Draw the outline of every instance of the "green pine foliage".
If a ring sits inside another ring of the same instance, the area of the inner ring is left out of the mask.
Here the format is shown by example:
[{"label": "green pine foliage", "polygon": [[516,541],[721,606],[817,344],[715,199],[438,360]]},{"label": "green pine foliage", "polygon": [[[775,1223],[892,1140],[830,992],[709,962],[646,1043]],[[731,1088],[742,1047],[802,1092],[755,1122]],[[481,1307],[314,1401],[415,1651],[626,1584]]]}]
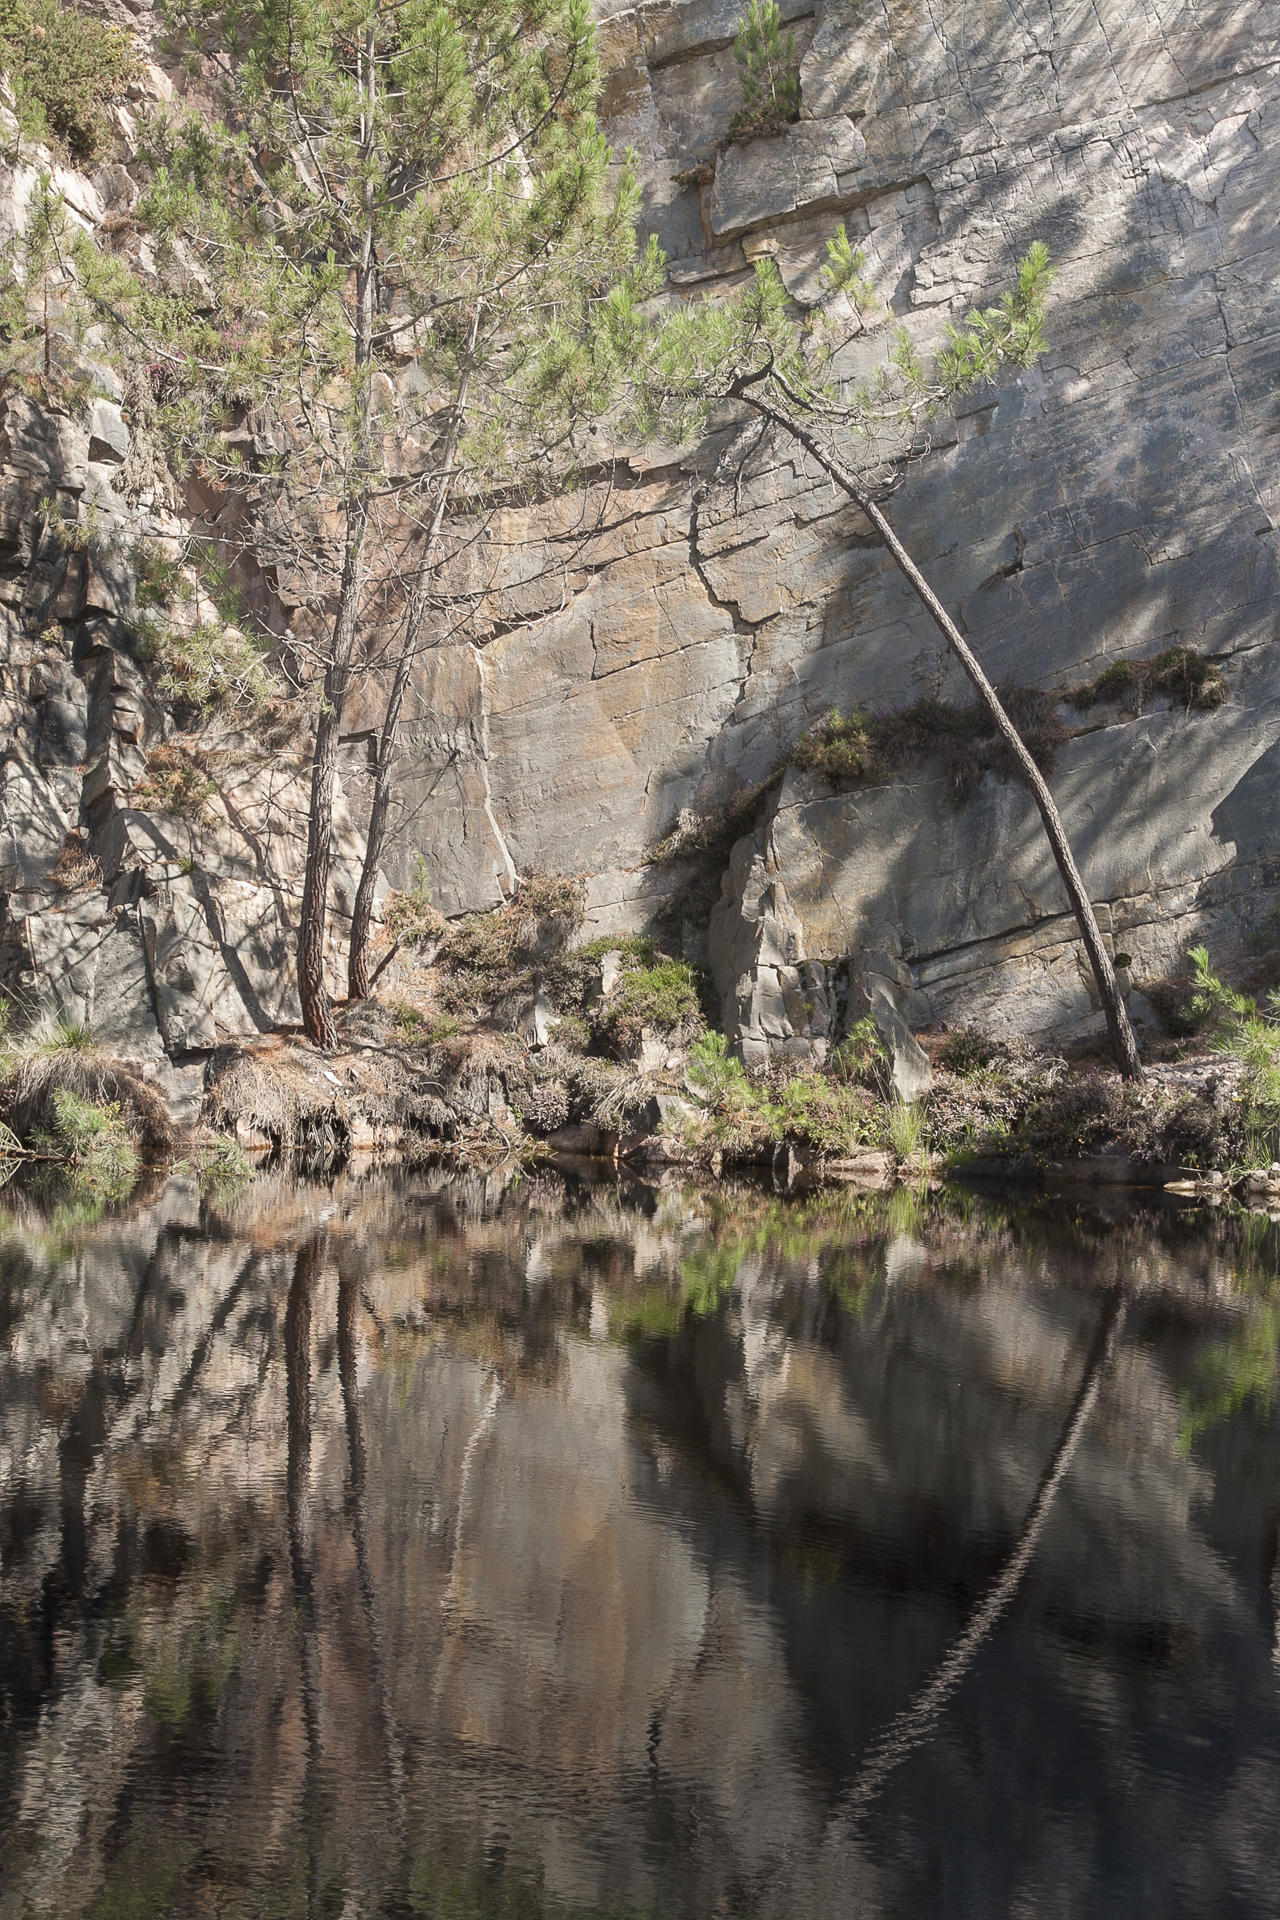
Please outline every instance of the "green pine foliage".
[{"label": "green pine foliage", "polygon": [[290,638],[319,698],[299,946],[304,1025],[313,1040],[330,1047],[338,1038],[322,975],[336,746],[362,628],[413,630],[415,651],[453,630],[455,595],[466,608],[484,588],[481,514],[496,503],[569,484],[593,450],[592,433],[632,361],[636,317],[660,281],[657,247],[635,263],[636,180],[629,164],[615,171],[594,115],[601,75],[587,0],[290,0],[286,7],[241,0],[175,0],[171,51],[223,77],[218,117],[181,108],[148,121],[148,185],[135,216],[148,231],[160,289],[82,247],[75,258],[83,292],[134,356],[143,355],[170,464],[234,501],[225,554],[299,583],[310,626]]},{"label": "green pine foliage", "polygon": [[[611,329],[593,325],[593,310],[633,264],[636,184],[625,168],[614,185],[593,110],[601,75],[584,0],[535,0],[525,5],[319,0],[283,8],[194,0],[174,13],[177,45],[221,48],[229,71],[219,120],[179,113],[153,126],[150,189],[139,213],[154,235],[167,293],[135,298],[138,321],[158,347],[154,370],[170,439],[187,465],[233,485],[246,483],[250,465],[283,549],[302,514],[304,543],[314,548],[335,501],[341,508],[376,486],[406,515],[423,514],[442,417],[467,365],[485,376],[459,452],[470,495],[526,480],[530,448],[541,454],[541,477],[568,458],[573,426],[605,405],[614,376]],[[362,340],[356,282],[372,272],[376,315]],[[252,454],[227,428],[250,407],[261,421]],[[381,372],[415,361],[414,393],[391,392]]]},{"label": "green pine foliage", "polygon": [[[845,374],[845,349],[867,320],[878,326],[887,319],[864,272],[865,255],[840,227],[828,244],[820,307],[805,318],[796,311],[773,259],[758,259],[752,280],[731,297],[689,303],[648,326],[634,322],[630,423],[640,432],[663,431],[688,443],[699,435],[716,407],[740,399],[761,416],[816,435],[874,491],[880,474],[927,443],[935,421],[964,393],[997,377],[1001,371],[1031,365],[1045,350],[1044,322],[1052,272],[1046,247],[1034,241],[1016,267],[1013,285],[994,306],[973,311],[959,326],[948,322],[944,344],[930,360],[920,355],[905,326],[886,327],[881,362],[869,377],[851,378]],[[851,328],[849,305],[857,311]]]},{"label": "green pine foliage", "polygon": [[845,224],[841,222],[827,245],[827,261],[820,272],[821,285],[831,294],[844,292],[858,312],[875,310],[878,305],[872,284],[863,272],[866,262],[866,250],[854,247],[848,237]]},{"label": "green pine foliage", "polygon": [[748,12],[741,18],[733,46],[744,103],[727,130],[729,141],[740,141],[776,133],[800,116],[800,83],[794,33],[789,31],[783,37],[777,0],[750,0]]},{"label": "green pine foliage", "polygon": [[106,108],[121,97],[140,69],[130,34],[95,18],[63,0],[0,0],[0,63],[13,89],[19,125],[28,138],[50,142],[80,165],[92,160],[107,143]]}]

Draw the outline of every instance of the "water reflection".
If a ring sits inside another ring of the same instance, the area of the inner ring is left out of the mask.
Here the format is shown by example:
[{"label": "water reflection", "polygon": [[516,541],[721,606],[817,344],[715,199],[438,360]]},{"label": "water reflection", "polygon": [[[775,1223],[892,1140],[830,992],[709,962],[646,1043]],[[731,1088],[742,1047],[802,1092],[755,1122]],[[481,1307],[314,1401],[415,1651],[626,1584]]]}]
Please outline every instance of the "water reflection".
[{"label": "water reflection", "polygon": [[307,1185],[272,1176],[218,1202],[180,1180],[96,1224],[13,1197],[0,1246],[0,1915],[791,1914],[1274,1912],[1272,1833],[1280,1776],[1280,1477],[1274,1409],[1280,1250],[1267,1218],[1193,1209],[1140,1214],[934,1196],[775,1198],[574,1184],[543,1174],[515,1182],[408,1177]]}]

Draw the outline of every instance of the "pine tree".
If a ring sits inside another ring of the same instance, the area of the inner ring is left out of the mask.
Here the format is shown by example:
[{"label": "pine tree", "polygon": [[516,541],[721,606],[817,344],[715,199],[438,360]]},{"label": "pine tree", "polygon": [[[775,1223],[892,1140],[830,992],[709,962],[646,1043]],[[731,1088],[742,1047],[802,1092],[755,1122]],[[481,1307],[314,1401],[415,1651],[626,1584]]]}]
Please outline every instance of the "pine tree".
[{"label": "pine tree", "polygon": [[796,120],[800,106],[800,84],[794,33],[789,30],[783,39],[778,0],[751,0],[748,12],[742,17],[734,43],[734,55],[738,67],[744,104],[729,131],[741,135],[750,130],[764,130],[776,123]]},{"label": "pine tree", "polygon": [[631,348],[638,372],[631,396],[632,426],[637,432],[699,433],[712,408],[736,400],[755,418],[746,442],[731,450],[740,467],[769,429],[797,443],[867,517],[984,703],[1035,800],[1097,983],[1116,1062],[1126,1079],[1143,1077],[1138,1050],[1113,967],[1050,790],[973,651],[900,541],[880,503],[904,461],[926,444],[930,423],[963,393],[1010,367],[1030,366],[1045,350],[1044,320],[1051,273],[1047,249],[1036,241],[1019,264],[1014,285],[994,306],[971,313],[959,328],[948,324],[945,343],[929,365],[921,361],[904,326],[896,329],[880,367],[867,381],[839,377],[844,355],[876,304],[863,272],[865,260],[841,226],[829,244],[823,309],[804,326],[796,315],[774,262],[758,260],[754,280],[735,297],[698,302],[648,328],[644,344]]},{"label": "pine tree", "polygon": [[[223,74],[218,119],[180,112],[150,127],[150,185],[139,212],[152,234],[160,287],[112,290],[119,325],[156,360],[173,457],[234,501],[257,563],[312,576],[311,630],[291,632],[288,646],[321,679],[297,963],[305,1029],[318,1045],[337,1043],[323,964],[337,749],[361,634],[377,610],[401,604],[408,666],[429,637],[428,589],[450,487],[463,474],[470,501],[569,468],[577,418],[600,410],[617,372],[594,313],[633,261],[635,188],[625,169],[609,188],[610,155],[594,122],[599,72],[585,0],[229,0],[191,0],[173,15],[179,41]],[[394,756],[395,724],[380,754],[379,779]]]}]

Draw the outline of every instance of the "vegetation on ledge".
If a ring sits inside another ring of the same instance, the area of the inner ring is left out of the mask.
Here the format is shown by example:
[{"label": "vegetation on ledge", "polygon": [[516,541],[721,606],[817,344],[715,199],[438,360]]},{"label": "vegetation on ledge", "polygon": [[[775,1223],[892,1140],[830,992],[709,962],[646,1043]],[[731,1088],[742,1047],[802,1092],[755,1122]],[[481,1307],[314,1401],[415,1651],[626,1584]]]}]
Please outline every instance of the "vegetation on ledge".
[{"label": "vegetation on ledge", "polygon": [[734,54],[738,69],[744,105],[734,114],[725,136],[727,145],[779,134],[799,118],[801,99],[799,67],[794,32],[782,34],[780,10],[775,0],[751,0],[747,12],[741,17],[734,43]]},{"label": "vegetation on ledge", "polygon": [[[790,765],[815,773],[834,784],[884,784],[934,755],[940,756],[952,800],[960,807],[973,799],[988,770],[1005,779],[1019,777],[1017,768],[988,708],[981,702],[958,704],[924,695],[909,706],[878,711],[833,709],[797,740],[769,773],[705,814],[684,813],[671,832],[646,855],[648,864],[660,865],[679,859],[719,858],[754,827],[762,802],[778,787]],[[1141,713],[1154,699],[1164,697],[1190,712],[1212,712],[1229,700],[1229,689],[1219,666],[1191,648],[1175,646],[1146,661],[1114,663],[1093,680],[1061,693],[1006,682],[998,688],[999,698],[1041,773],[1051,778],[1061,746],[1074,736],[1060,715],[1064,705],[1086,713],[1101,705],[1112,705],[1127,713]]]},{"label": "vegetation on ledge", "polygon": [[122,97],[141,69],[129,34],[59,0],[0,0],[0,61],[13,89],[19,126],[28,139],[51,140],[80,165],[90,162],[107,143],[106,106]]}]

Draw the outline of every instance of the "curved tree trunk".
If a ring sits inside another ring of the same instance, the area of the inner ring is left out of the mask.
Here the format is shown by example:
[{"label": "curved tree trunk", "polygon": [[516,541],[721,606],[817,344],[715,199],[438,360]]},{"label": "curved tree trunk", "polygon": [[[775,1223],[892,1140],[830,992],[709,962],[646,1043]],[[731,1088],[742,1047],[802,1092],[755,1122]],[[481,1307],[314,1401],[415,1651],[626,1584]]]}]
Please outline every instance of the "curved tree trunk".
[{"label": "curved tree trunk", "polygon": [[[409,680],[419,649],[419,641],[426,614],[426,595],[434,552],[449,495],[469,387],[470,369],[466,368],[459,383],[441,474],[439,495],[425,541],[407,617],[405,639],[391,689],[380,738],[372,803],[362,870],[354,906],[348,966],[348,998],[353,1001],[365,999],[370,991],[368,945],[378,873],[390,810],[392,777],[397,757],[399,721]],[[469,352],[473,352],[478,332],[479,309],[472,324]]]},{"label": "curved tree trunk", "polygon": [[872,1744],[828,1831],[828,1841],[863,1815],[889,1773],[931,1735],[944,1706],[969,1669],[974,1658],[1012,1600],[1035,1551],[1054,1500],[1090,1418],[1125,1322],[1126,1303],[1121,1289],[1112,1289],[1107,1295],[1084,1371],[1055,1448],[1044,1470],[1009,1557],[971,1615],[968,1624],[921,1689]]},{"label": "curved tree trunk", "polygon": [[768,402],[745,390],[740,396],[758,414],[797,439],[870,520],[987,707],[1034,797],[1095,977],[1117,1066],[1125,1079],[1142,1080],[1143,1072],[1136,1042],[1112,964],[1050,790],[974,654],[898,538],[879,506],[848,472],[799,421]]}]

